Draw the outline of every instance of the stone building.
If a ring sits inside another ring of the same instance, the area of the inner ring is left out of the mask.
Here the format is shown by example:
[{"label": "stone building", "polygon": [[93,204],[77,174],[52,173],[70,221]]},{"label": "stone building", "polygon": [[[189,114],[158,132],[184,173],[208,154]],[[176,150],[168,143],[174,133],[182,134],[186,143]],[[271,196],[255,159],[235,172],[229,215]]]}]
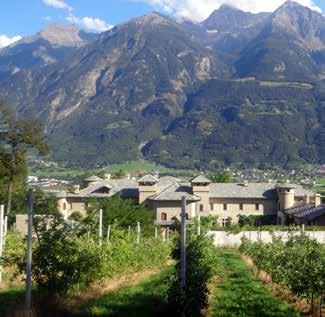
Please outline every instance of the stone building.
[{"label": "stone building", "polygon": [[[57,195],[59,210],[66,218],[76,210],[85,215],[90,197],[111,197],[117,194],[126,199],[132,199],[141,204],[146,204],[154,213],[156,220],[159,224],[167,223],[180,216],[182,196],[185,196],[187,201],[187,211],[189,219],[196,216],[217,216],[220,225],[225,226],[238,222],[239,215],[271,216],[281,225],[291,221],[298,223],[316,224],[324,222],[325,207],[320,204],[320,196],[297,185],[279,185],[272,183],[214,183],[202,174],[188,182],[184,182],[171,176],[158,177],[149,174],[137,180],[128,177],[124,179],[112,179],[107,174],[105,180],[94,176],[86,180],[87,186],[82,190],[76,185],[73,192],[62,192]],[[303,205],[305,214],[299,214]]]}]

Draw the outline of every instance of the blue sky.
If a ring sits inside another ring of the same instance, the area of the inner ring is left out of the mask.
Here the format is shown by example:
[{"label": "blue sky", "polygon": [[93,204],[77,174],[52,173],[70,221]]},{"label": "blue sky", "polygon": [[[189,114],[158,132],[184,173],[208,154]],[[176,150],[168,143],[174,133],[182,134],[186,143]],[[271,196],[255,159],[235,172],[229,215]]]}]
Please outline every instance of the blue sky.
[{"label": "blue sky", "polygon": [[[101,31],[108,27],[128,20],[134,17],[140,16],[154,10],[176,16],[184,16],[196,20],[203,19],[223,2],[238,6],[243,10],[255,12],[262,11],[270,11],[282,4],[286,0],[2,0],[0,6],[0,35],[10,38],[17,35],[23,36],[35,33],[49,24],[55,22],[63,23],[74,22],[85,28]],[[325,0],[296,0],[301,3],[310,6],[318,6],[325,14]]]}]

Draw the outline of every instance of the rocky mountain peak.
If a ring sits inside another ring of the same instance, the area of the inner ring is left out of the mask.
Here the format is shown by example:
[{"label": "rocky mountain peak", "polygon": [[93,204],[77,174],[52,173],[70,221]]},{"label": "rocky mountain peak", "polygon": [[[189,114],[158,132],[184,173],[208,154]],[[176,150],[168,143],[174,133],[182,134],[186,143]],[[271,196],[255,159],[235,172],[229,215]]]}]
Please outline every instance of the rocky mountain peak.
[{"label": "rocky mountain peak", "polygon": [[71,47],[75,47],[82,46],[86,42],[81,38],[79,29],[76,25],[70,24],[72,25],[51,24],[46,28],[39,33],[38,34],[39,37],[47,41],[53,45]]},{"label": "rocky mountain peak", "polygon": [[293,36],[307,48],[314,50],[322,49],[325,48],[325,18],[319,13],[301,5],[293,1],[287,1],[273,13],[271,21],[272,25],[276,33],[280,27],[280,29]]},{"label": "rocky mountain peak", "polygon": [[148,14],[134,20],[137,24],[145,24],[143,25],[150,24],[154,24],[158,25],[165,24],[169,24],[174,21],[167,17],[157,12],[152,12]]},{"label": "rocky mountain peak", "polygon": [[254,14],[249,12],[246,12],[232,6],[223,4],[219,9],[214,11],[206,20],[202,22],[203,26],[208,29],[214,29],[219,31],[223,31],[230,32],[238,30],[245,28],[245,29],[253,27],[258,24],[264,21],[269,14],[267,13]]}]

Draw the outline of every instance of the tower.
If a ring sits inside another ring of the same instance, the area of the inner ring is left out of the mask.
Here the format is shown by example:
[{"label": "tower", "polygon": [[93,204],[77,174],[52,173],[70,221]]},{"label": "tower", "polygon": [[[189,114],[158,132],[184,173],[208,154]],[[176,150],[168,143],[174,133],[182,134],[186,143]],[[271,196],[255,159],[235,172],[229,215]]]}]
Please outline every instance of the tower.
[{"label": "tower", "polygon": [[158,189],[158,182],[159,182],[158,178],[155,177],[150,174],[148,174],[138,180],[139,188],[139,204],[141,204],[145,202],[149,197],[157,193]]},{"label": "tower", "polygon": [[295,199],[295,191],[293,186],[287,185],[282,185],[277,187],[278,199],[278,209],[279,211],[283,211],[290,208],[294,207]]},{"label": "tower", "polygon": [[212,183],[210,179],[208,179],[205,175],[201,174],[193,179],[191,182],[192,189],[192,193],[197,196],[201,198],[201,199],[197,204],[197,213],[199,213],[206,216],[209,215],[210,211],[210,200],[209,202],[210,194],[210,184]]}]

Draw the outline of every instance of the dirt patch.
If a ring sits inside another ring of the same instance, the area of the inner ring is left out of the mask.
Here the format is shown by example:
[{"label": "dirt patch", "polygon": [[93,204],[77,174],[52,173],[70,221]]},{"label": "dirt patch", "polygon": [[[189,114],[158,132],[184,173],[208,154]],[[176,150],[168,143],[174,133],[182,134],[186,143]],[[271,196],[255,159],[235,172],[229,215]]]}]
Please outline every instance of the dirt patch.
[{"label": "dirt patch", "polygon": [[202,311],[202,316],[207,317],[211,317],[212,315],[212,310],[213,304],[212,306],[212,301],[215,296],[216,289],[215,286],[217,284],[221,281],[221,278],[219,276],[215,276],[208,285],[209,293],[208,307]]},{"label": "dirt patch", "polygon": [[73,312],[77,312],[86,302],[96,300],[108,294],[119,290],[125,287],[131,287],[138,284],[144,280],[149,278],[162,272],[162,269],[153,269],[128,275],[122,276],[118,278],[108,279],[103,282],[99,284],[95,284],[87,288],[87,290],[83,290],[80,294],[75,295],[65,303],[67,310]]}]

